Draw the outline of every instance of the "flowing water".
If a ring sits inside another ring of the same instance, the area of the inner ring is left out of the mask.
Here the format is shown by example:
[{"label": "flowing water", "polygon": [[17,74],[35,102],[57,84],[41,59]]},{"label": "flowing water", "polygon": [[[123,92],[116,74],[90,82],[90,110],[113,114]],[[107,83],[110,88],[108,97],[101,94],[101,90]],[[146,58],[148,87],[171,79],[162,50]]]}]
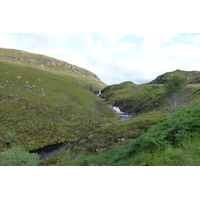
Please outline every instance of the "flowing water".
[{"label": "flowing water", "polygon": [[118,108],[120,107],[117,107],[113,106],[113,110],[117,113],[116,114],[120,115],[120,120],[118,121],[123,121],[133,118],[133,116],[131,115],[126,114],[128,113],[123,112]]},{"label": "flowing water", "polygon": [[[64,150],[69,147],[69,144],[63,143],[58,143],[60,144],[49,145],[42,148],[31,151],[29,152],[32,153],[37,153],[40,157],[40,159],[44,159],[52,156],[56,153]],[[133,116],[121,111],[118,107],[113,106],[112,109],[117,113],[115,114],[120,115],[120,120],[118,121],[124,121],[132,118]],[[99,91],[97,95],[102,101],[105,100],[100,97],[101,93],[101,91]]]},{"label": "flowing water", "polygon": [[58,143],[60,144],[49,145],[42,148],[37,149],[29,152],[32,153],[37,153],[40,157],[41,160],[52,156],[56,153],[62,151],[68,147],[69,145],[70,144],[62,143]]}]

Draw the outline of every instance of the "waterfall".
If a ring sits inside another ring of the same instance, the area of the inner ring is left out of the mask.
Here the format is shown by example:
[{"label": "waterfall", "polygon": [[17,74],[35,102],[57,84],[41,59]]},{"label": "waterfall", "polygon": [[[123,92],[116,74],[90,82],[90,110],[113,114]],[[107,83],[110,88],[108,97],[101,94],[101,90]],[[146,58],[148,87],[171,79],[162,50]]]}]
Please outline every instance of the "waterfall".
[{"label": "waterfall", "polygon": [[99,90],[97,96],[98,98],[101,94],[101,90]]}]

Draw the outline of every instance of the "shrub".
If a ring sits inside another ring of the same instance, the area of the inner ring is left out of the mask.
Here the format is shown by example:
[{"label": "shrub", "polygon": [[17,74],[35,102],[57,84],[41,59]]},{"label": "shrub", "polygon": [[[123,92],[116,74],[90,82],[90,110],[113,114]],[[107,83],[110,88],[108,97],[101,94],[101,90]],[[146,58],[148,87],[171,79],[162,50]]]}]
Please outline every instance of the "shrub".
[{"label": "shrub", "polygon": [[143,152],[151,153],[155,151],[162,151],[170,146],[175,147],[180,146],[182,141],[188,141],[190,144],[190,140],[196,137],[199,137],[200,131],[200,107],[194,108],[193,109],[189,108],[181,110],[175,114],[169,119],[164,122],[154,126],[145,133],[134,140],[128,144],[124,146],[123,145],[116,149],[112,158],[111,157],[111,162],[114,163],[120,162],[122,160],[133,156],[138,153]]},{"label": "shrub", "polygon": [[5,133],[4,139],[4,143],[8,144],[6,145],[11,145],[18,142],[18,138],[15,132],[11,131],[8,131],[6,135]]},{"label": "shrub", "polygon": [[169,108],[172,113],[174,113],[176,112],[185,106],[186,100],[187,93],[183,90],[185,86],[185,79],[182,78],[177,76],[178,77],[174,76],[173,77],[169,79],[167,83],[164,87],[165,93],[164,92],[165,101]]},{"label": "shrub", "polygon": [[8,151],[2,152],[0,154],[0,166],[36,166],[38,165],[40,161],[39,160],[39,155],[35,153],[30,153],[19,147],[13,147],[7,150]]}]

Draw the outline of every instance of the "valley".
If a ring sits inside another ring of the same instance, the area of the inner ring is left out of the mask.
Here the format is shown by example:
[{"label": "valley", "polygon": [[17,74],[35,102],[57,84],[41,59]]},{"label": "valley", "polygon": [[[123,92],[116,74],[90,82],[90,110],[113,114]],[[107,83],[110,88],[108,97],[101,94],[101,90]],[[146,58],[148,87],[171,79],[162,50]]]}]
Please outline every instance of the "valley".
[{"label": "valley", "polygon": [[[87,165],[91,166],[130,165],[200,165],[200,153],[198,148],[200,124],[199,110],[200,106],[200,71],[184,71],[178,70],[161,75],[151,82],[139,85],[129,81],[113,85],[105,85],[94,73],[79,67],[57,59],[42,55],[34,54],[18,50],[0,48],[0,145],[0,149],[2,153],[15,147],[23,149],[31,154],[39,153],[40,157],[40,166],[77,166]],[[166,88],[173,84],[173,78],[183,80],[184,84],[176,92],[176,97],[173,101]],[[183,159],[182,153],[186,151],[186,146],[190,148]]]}]

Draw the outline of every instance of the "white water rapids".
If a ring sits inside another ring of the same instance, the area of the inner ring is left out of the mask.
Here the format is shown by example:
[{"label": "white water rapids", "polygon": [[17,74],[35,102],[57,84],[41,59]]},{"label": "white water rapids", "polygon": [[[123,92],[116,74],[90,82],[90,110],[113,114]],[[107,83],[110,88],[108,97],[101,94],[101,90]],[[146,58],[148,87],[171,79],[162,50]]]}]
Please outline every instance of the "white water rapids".
[{"label": "white water rapids", "polygon": [[116,114],[120,115],[120,117],[121,117],[119,121],[124,121],[132,118],[133,116],[132,115],[128,115],[127,113],[121,111],[119,107],[113,106],[113,110],[117,113]]}]

